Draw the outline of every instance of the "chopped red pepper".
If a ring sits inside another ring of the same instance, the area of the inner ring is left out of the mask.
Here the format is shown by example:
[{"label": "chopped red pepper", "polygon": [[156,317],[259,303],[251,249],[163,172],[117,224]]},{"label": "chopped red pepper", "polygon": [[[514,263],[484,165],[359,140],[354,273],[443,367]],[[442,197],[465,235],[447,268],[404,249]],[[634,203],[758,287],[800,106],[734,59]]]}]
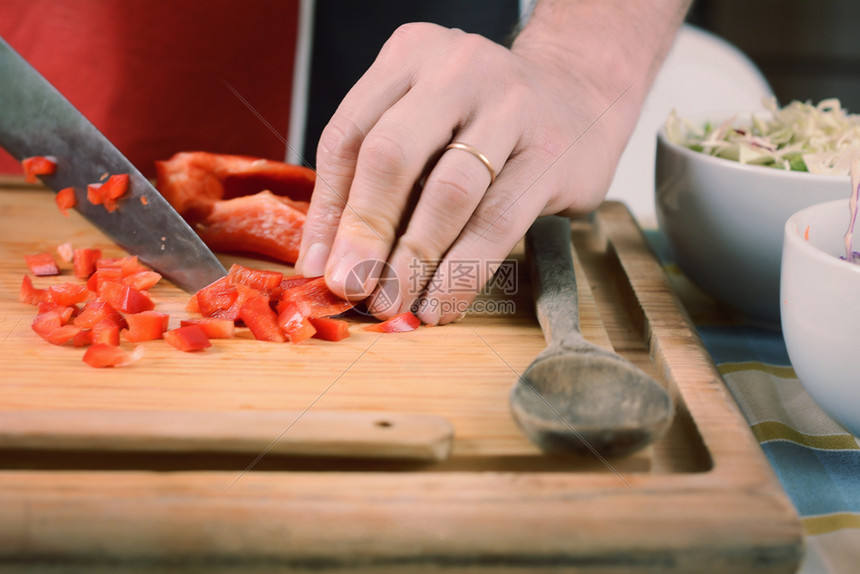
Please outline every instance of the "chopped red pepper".
[{"label": "chopped red pepper", "polygon": [[281,303],[288,302],[295,303],[300,313],[305,317],[312,318],[331,316],[340,314],[352,308],[352,303],[339,297],[330,291],[326,285],[324,277],[317,277],[287,290],[282,294]]},{"label": "chopped red pepper", "polygon": [[109,320],[113,322],[120,328],[127,328],[128,324],[122,314],[114,308],[111,304],[104,301],[96,300],[90,300],[84,307],[80,314],[73,319],[74,324],[86,328],[93,328],[98,323],[104,320]]},{"label": "chopped red pepper", "polygon": [[344,320],[325,317],[308,319],[317,331],[312,337],[328,341],[339,341],[349,336],[349,322]]},{"label": "chopped red pepper", "polygon": [[24,275],[20,289],[19,298],[20,302],[32,305],[37,305],[50,299],[50,296],[47,289],[34,288],[32,281],[28,275]]},{"label": "chopped red pepper", "polygon": [[120,345],[120,327],[113,319],[104,319],[94,324],[91,329],[93,344],[106,344],[116,346]]},{"label": "chopped red pepper", "polygon": [[25,176],[25,181],[29,183],[37,183],[37,175],[52,175],[56,173],[57,159],[52,156],[31,156],[33,157],[24,158],[21,162]]},{"label": "chopped red pepper", "polygon": [[143,347],[139,345],[130,352],[126,351],[120,347],[101,343],[95,343],[87,349],[83,357],[83,361],[96,368],[119,367],[127,366],[139,360],[143,355]]},{"label": "chopped red pepper", "polygon": [[56,204],[58,208],[63,215],[68,217],[68,209],[73,208],[76,204],[76,200],[75,189],[72,187],[66,187],[57,192],[55,199]]},{"label": "chopped red pepper", "polygon": [[274,290],[280,285],[283,278],[283,273],[274,271],[250,268],[239,264],[233,264],[229,270],[228,275],[234,283],[241,283],[257,290],[271,293]]},{"label": "chopped red pepper", "polygon": [[287,301],[284,305],[280,306],[277,318],[278,324],[291,343],[297,344],[311,337],[316,333],[316,329],[309,319],[301,315],[296,304]]},{"label": "chopped red pepper", "polygon": [[414,330],[420,325],[420,319],[410,312],[406,312],[395,316],[383,322],[365,326],[364,329],[370,331],[388,333],[406,332]]},{"label": "chopped red pepper", "polygon": [[96,263],[101,256],[101,249],[78,248],[74,250],[73,262],[75,276],[82,279],[89,278],[95,271],[96,267]]},{"label": "chopped red pepper", "polygon": [[304,212],[296,208],[295,203],[286,198],[277,196],[267,191],[253,195],[218,201],[212,204],[206,216],[195,221],[194,228],[204,242],[213,250],[237,252],[250,252],[264,255],[293,264],[297,260],[303,227],[306,216]]},{"label": "chopped red pepper", "polygon": [[257,340],[273,342],[285,342],[285,336],[278,323],[278,317],[270,307],[268,297],[261,295],[249,298],[240,308],[239,316]]},{"label": "chopped red pepper", "polygon": [[157,188],[173,207],[194,226],[205,242],[213,249],[259,253],[291,263],[295,262],[309,199],[314,186],[315,174],[310,168],[257,158],[201,152],[182,152],[165,161],[156,162]]},{"label": "chopped red pepper", "polygon": [[63,316],[59,310],[55,309],[37,314],[31,325],[32,328],[37,334],[50,343],[56,345],[62,345],[71,341],[81,331],[81,327],[74,325],[65,323]]},{"label": "chopped red pepper", "polygon": [[68,306],[84,303],[93,295],[86,285],[82,284],[66,282],[61,284],[49,286],[47,290],[50,296],[51,300],[59,305]]},{"label": "chopped red pepper", "polygon": [[189,352],[199,351],[212,346],[209,340],[202,329],[196,325],[189,325],[171,330],[164,333],[164,339],[172,346],[182,351]]},{"label": "chopped red pepper", "polygon": [[137,313],[154,309],[154,303],[146,294],[131,287],[115,281],[99,281],[97,294],[100,299],[108,303],[116,309],[125,313]]},{"label": "chopped red pepper", "polygon": [[141,291],[145,291],[150,289],[158,283],[163,276],[155,271],[146,271],[140,271],[121,278],[121,282]]},{"label": "chopped red pepper", "polygon": [[125,339],[131,342],[141,342],[151,340],[160,339],[168,328],[169,315],[164,313],[151,310],[137,313],[130,313],[125,316],[128,326],[128,330],[123,330],[122,334]]},{"label": "chopped red pepper", "polygon": [[116,210],[117,206],[117,200],[127,193],[129,185],[129,178],[128,174],[116,174],[109,177],[105,182],[88,184],[87,189],[87,198],[89,202],[95,205],[104,205],[107,210],[111,212]]},{"label": "chopped red pepper", "polygon": [[26,255],[25,258],[26,263],[32,273],[37,276],[45,276],[58,275],[60,272],[56,262],[50,253],[38,253],[40,254]]},{"label": "chopped red pepper", "polygon": [[74,250],[69,242],[58,245],[56,251],[59,257],[65,262],[72,262],[74,255]]},{"label": "chopped red pepper", "polygon": [[233,338],[235,331],[235,322],[227,319],[207,318],[181,319],[180,326],[198,325],[209,339],[228,339]]}]

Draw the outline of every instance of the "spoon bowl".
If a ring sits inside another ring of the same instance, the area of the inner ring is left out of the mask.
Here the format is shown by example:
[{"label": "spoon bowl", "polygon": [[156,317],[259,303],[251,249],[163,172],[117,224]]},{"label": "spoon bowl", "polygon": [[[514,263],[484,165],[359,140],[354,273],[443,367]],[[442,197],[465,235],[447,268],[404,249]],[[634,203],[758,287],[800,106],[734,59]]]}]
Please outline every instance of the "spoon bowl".
[{"label": "spoon bowl", "polygon": [[539,217],[526,235],[526,245],[532,272],[532,281],[538,318],[548,345],[517,380],[510,394],[510,405],[513,416],[526,436],[545,452],[591,453],[603,456],[619,456],[639,450],[662,436],[670,425],[674,414],[673,402],[667,390],[646,373],[619,355],[587,341],[580,332],[577,288],[570,244],[570,221],[560,216]]},{"label": "spoon bowl", "polygon": [[645,373],[627,361],[596,346],[568,349],[560,346],[543,352],[528,368],[513,387],[511,394],[511,408],[515,419],[525,434],[545,452],[554,453],[562,452],[599,453],[604,456],[619,456],[636,451],[651,443],[664,433],[672,419],[672,402],[664,389]]}]

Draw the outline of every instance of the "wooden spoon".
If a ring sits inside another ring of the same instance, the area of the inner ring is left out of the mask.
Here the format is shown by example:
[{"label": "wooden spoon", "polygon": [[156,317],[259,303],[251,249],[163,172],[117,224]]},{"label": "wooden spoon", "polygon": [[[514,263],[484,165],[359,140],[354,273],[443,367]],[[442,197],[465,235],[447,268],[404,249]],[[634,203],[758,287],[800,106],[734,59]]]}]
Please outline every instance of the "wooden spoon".
[{"label": "wooden spoon", "polygon": [[673,403],[667,391],[647,374],[622,357],[585,340],[580,331],[577,292],[570,242],[570,221],[566,218],[551,216],[537,219],[526,236],[526,248],[531,264],[532,280],[538,318],[548,344],[516,382],[509,397],[513,415],[523,431],[534,443],[547,452],[595,453],[605,456],[629,454],[646,446],[661,436],[670,425],[674,412]]}]

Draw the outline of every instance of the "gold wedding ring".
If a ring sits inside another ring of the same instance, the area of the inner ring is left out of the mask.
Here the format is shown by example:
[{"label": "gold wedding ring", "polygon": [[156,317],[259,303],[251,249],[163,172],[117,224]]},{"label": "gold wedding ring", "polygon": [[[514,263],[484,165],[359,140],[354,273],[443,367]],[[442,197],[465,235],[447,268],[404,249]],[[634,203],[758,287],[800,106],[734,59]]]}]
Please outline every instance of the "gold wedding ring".
[{"label": "gold wedding ring", "polygon": [[453,149],[458,149],[469,153],[481,161],[490,173],[490,185],[492,185],[496,177],[496,173],[488,157],[481,152],[476,148],[470,145],[458,142],[451,142],[445,149],[445,151]]}]

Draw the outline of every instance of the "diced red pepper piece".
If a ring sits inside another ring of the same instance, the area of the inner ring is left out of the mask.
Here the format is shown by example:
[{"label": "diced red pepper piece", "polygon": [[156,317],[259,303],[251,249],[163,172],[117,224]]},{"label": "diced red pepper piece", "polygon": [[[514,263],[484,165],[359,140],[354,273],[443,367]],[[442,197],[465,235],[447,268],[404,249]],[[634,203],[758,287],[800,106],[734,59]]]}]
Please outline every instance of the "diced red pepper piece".
[{"label": "diced red pepper piece", "polygon": [[206,348],[211,347],[211,343],[199,325],[189,325],[171,330],[164,333],[164,338],[167,343],[179,350],[189,352],[200,351]]},{"label": "diced red pepper piece", "polygon": [[59,305],[66,306],[70,306],[86,302],[92,295],[92,293],[85,284],[67,282],[61,284],[49,286],[47,290],[50,296],[51,300]]},{"label": "diced red pepper piece", "polygon": [[368,325],[364,327],[365,330],[370,331],[388,333],[408,332],[416,329],[420,324],[420,319],[410,312],[406,312],[395,316],[383,322]]},{"label": "diced red pepper piece", "polygon": [[312,337],[323,340],[332,341],[340,341],[350,335],[349,326],[349,322],[339,319],[324,317],[308,319],[317,331]]},{"label": "diced red pepper piece", "polygon": [[37,276],[45,276],[58,275],[60,272],[56,262],[50,253],[38,253],[40,254],[25,255],[25,260],[27,265],[32,273]]},{"label": "diced red pepper piece", "polygon": [[93,325],[91,331],[93,344],[106,344],[116,346],[120,345],[120,327],[113,319],[103,319]]},{"label": "diced red pepper piece", "polygon": [[29,183],[37,183],[37,175],[52,175],[56,173],[57,159],[52,156],[31,156],[33,157],[24,158],[21,162],[25,176],[25,181]]},{"label": "diced red pepper piece", "polygon": [[196,300],[199,311],[204,317],[218,317],[222,313],[231,308],[238,298],[239,293],[237,288],[229,276],[225,276],[215,281],[197,292],[194,297]]},{"label": "diced red pepper piece", "polygon": [[143,355],[143,346],[139,345],[130,352],[128,352],[120,347],[101,343],[96,343],[88,348],[83,357],[83,361],[96,368],[119,367],[127,366],[139,360]]},{"label": "diced red pepper piece", "polygon": [[74,255],[74,251],[71,244],[69,242],[58,245],[56,251],[61,260],[68,263],[73,261]]},{"label": "diced red pepper piece", "polygon": [[71,341],[73,346],[77,347],[81,347],[88,346],[92,344],[94,340],[94,336],[92,330],[86,329],[80,329],[77,334],[73,337]]},{"label": "diced red pepper piece", "polygon": [[125,339],[131,342],[139,342],[160,339],[168,328],[169,314],[152,310],[136,313],[130,313],[125,316],[129,329],[123,330],[122,334]]},{"label": "diced red pepper piece", "polygon": [[58,313],[62,325],[67,324],[77,312],[77,308],[76,307],[61,305],[50,300],[45,302],[39,303],[38,308],[38,313],[41,314],[51,311]]},{"label": "diced red pepper piece", "polygon": [[239,311],[239,317],[250,330],[254,337],[258,340],[273,342],[285,342],[285,336],[278,323],[278,317],[274,311],[270,307],[268,297],[260,295],[251,298],[244,302]]},{"label": "diced red pepper piece", "polygon": [[101,256],[101,249],[80,248],[74,250],[74,273],[76,277],[84,279],[88,278],[96,271],[96,263]]},{"label": "diced red pepper piece", "polygon": [[99,291],[99,285],[104,281],[122,282],[123,276],[121,267],[108,267],[104,266],[96,269],[96,271],[91,275],[87,281],[87,286],[90,291],[97,292]]},{"label": "diced red pepper piece", "polygon": [[180,326],[196,325],[200,327],[209,339],[228,339],[233,338],[235,331],[235,322],[227,319],[211,318],[203,318],[185,319],[180,321]]},{"label": "diced red pepper piece", "polygon": [[281,307],[278,316],[278,325],[291,343],[297,344],[311,337],[316,333],[316,329],[309,319],[301,315],[296,305],[292,302],[288,302]]},{"label": "diced red pepper piece", "polygon": [[283,273],[275,271],[258,269],[248,267],[238,264],[233,264],[228,273],[234,283],[240,283],[260,291],[271,292],[279,286],[283,278]]},{"label": "diced red pepper piece", "polygon": [[66,187],[57,192],[55,199],[56,204],[58,208],[63,215],[68,217],[68,209],[73,208],[76,204],[76,200],[75,189],[72,187]]},{"label": "diced red pepper piece", "polygon": [[315,278],[311,277],[306,277],[299,275],[294,275],[292,276],[284,277],[276,288],[271,291],[271,300],[276,304],[281,298],[284,292],[292,288],[308,282]]},{"label": "diced red pepper piece", "polygon": [[70,324],[65,324],[60,312],[56,309],[37,314],[31,325],[32,329],[41,337],[50,343],[56,345],[62,345],[72,340],[81,331],[81,327]]},{"label": "diced red pepper piece", "polygon": [[32,305],[37,305],[50,299],[47,289],[34,288],[32,281],[27,274],[23,278],[19,295],[19,300],[20,302]]},{"label": "diced red pepper piece", "polygon": [[109,320],[116,324],[121,329],[127,328],[128,324],[120,312],[115,309],[112,305],[104,301],[96,300],[90,300],[84,307],[80,314],[74,318],[73,323],[78,326],[85,328],[93,328],[98,323],[104,320]]},{"label": "diced red pepper piece", "polygon": [[121,271],[121,277],[126,277],[133,274],[145,271],[150,271],[147,267],[140,263],[138,257],[133,255],[119,257],[100,257],[96,262],[96,268],[100,269],[104,267],[118,267]]},{"label": "diced red pepper piece", "polygon": [[158,283],[163,276],[155,271],[142,271],[128,275],[122,278],[121,282],[141,291],[145,291],[150,289]]},{"label": "diced red pepper piece", "polygon": [[340,314],[352,308],[353,303],[340,298],[329,290],[323,277],[318,277],[283,292],[279,306],[285,302],[295,303],[302,315],[309,318],[326,317]]},{"label": "diced red pepper piece", "polygon": [[154,309],[154,303],[146,294],[131,287],[115,281],[99,281],[98,292],[99,299],[107,302],[116,309],[125,313],[137,313]]},{"label": "diced red pepper piece", "polygon": [[127,193],[129,184],[129,178],[128,174],[116,174],[110,176],[105,182],[88,184],[87,189],[87,197],[89,202],[95,205],[104,205],[107,210],[111,212],[117,208],[117,200]]},{"label": "diced red pepper piece", "polygon": [[189,301],[186,305],[186,311],[190,313],[201,313],[198,298],[196,292],[189,297]]}]

